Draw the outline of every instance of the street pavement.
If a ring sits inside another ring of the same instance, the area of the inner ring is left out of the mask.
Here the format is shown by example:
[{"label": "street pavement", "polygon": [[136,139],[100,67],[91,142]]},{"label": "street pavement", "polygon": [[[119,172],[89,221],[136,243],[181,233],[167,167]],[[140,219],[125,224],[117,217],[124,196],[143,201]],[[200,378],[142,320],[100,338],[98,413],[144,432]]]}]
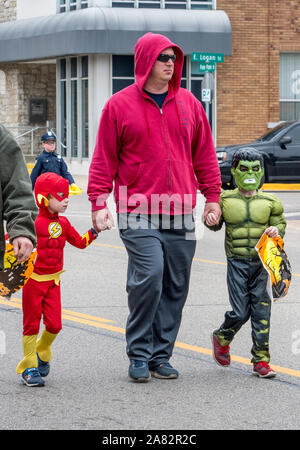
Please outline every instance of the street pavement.
[{"label": "street pavement", "polygon": [[[148,384],[136,384],[128,380],[128,364],[124,332],[128,310],[125,287],[126,281],[127,255],[116,229],[101,233],[95,243],[83,251],[67,245],[65,249],[65,272],[62,277],[63,329],[52,346],[54,354],[49,375],[44,388],[28,388],[22,384],[14,369],[22,356],[22,332],[21,293],[17,293],[11,301],[0,300],[0,368],[1,430],[252,430],[299,429],[300,417],[300,314],[299,310],[300,266],[300,192],[277,192],[285,207],[288,223],[285,248],[292,264],[293,277],[288,296],[272,304],[271,337],[271,364],[279,373],[275,379],[259,379],[251,375],[251,332],[250,323],[245,324],[231,345],[232,363],[229,368],[221,368],[212,360],[210,334],[222,322],[225,311],[229,308],[226,281],[226,260],[224,250],[224,230],[216,233],[201,228],[193,265],[189,295],[184,311],[182,323],[171,363],[180,371],[178,380],[164,380],[152,379]],[[90,207],[85,191],[82,195],[71,197],[66,215],[82,235],[91,225]]]}]

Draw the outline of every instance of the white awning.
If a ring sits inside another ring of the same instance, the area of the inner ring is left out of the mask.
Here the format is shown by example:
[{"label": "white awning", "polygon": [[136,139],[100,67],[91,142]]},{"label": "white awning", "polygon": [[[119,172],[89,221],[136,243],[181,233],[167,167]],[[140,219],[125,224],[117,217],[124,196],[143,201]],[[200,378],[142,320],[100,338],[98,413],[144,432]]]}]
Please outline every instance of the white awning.
[{"label": "white awning", "polygon": [[53,15],[2,23],[0,25],[0,62],[26,61],[80,54],[106,53],[111,54],[133,54],[134,45],[139,37],[150,31],[163,34],[181,47],[186,55],[192,52],[214,52],[230,55],[232,47],[231,40],[231,27],[229,19],[225,12],[220,10],[204,10],[117,8],[92,7],[85,9]]}]

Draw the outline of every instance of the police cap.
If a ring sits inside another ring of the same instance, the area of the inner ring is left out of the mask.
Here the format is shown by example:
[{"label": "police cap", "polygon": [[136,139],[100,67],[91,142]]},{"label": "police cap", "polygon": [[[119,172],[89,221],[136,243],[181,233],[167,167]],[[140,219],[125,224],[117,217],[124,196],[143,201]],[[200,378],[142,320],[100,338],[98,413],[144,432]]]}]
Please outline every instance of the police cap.
[{"label": "police cap", "polygon": [[42,135],[41,140],[43,142],[50,140],[52,141],[56,141],[56,136],[52,131],[48,131],[48,132]]}]

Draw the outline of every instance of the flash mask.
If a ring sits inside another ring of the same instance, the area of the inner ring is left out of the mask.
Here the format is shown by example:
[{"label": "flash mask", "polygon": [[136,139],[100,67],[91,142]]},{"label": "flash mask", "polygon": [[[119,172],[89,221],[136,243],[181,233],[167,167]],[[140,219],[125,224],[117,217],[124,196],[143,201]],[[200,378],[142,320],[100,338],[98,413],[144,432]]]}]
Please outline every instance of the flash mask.
[{"label": "flash mask", "polygon": [[54,198],[60,202],[69,196],[69,182],[64,178],[54,173],[48,172],[39,176],[36,181],[34,189],[35,196],[37,204],[40,208],[44,203],[44,206],[48,207],[48,195],[51,194]]}]

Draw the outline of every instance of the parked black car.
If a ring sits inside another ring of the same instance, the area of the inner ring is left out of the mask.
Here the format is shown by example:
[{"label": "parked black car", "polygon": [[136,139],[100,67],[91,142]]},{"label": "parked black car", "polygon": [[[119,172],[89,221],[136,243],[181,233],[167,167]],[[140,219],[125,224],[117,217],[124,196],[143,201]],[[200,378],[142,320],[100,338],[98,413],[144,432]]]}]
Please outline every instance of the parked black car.
[{"label": "parked black car", "polygon": [[265,172],[264,182],[284,182],[288,183],[293,182],[300,182],[300,121],[294,122],[285,122],[281,123],[266,134],[259,138],[249,143],[216,148],[222,180],[223,188],[231,188],[234,186],[232,176],[230,171],[232,159],[234,152],[240,148],[245,147],[253,147],[263,154],[264,158]]}]

